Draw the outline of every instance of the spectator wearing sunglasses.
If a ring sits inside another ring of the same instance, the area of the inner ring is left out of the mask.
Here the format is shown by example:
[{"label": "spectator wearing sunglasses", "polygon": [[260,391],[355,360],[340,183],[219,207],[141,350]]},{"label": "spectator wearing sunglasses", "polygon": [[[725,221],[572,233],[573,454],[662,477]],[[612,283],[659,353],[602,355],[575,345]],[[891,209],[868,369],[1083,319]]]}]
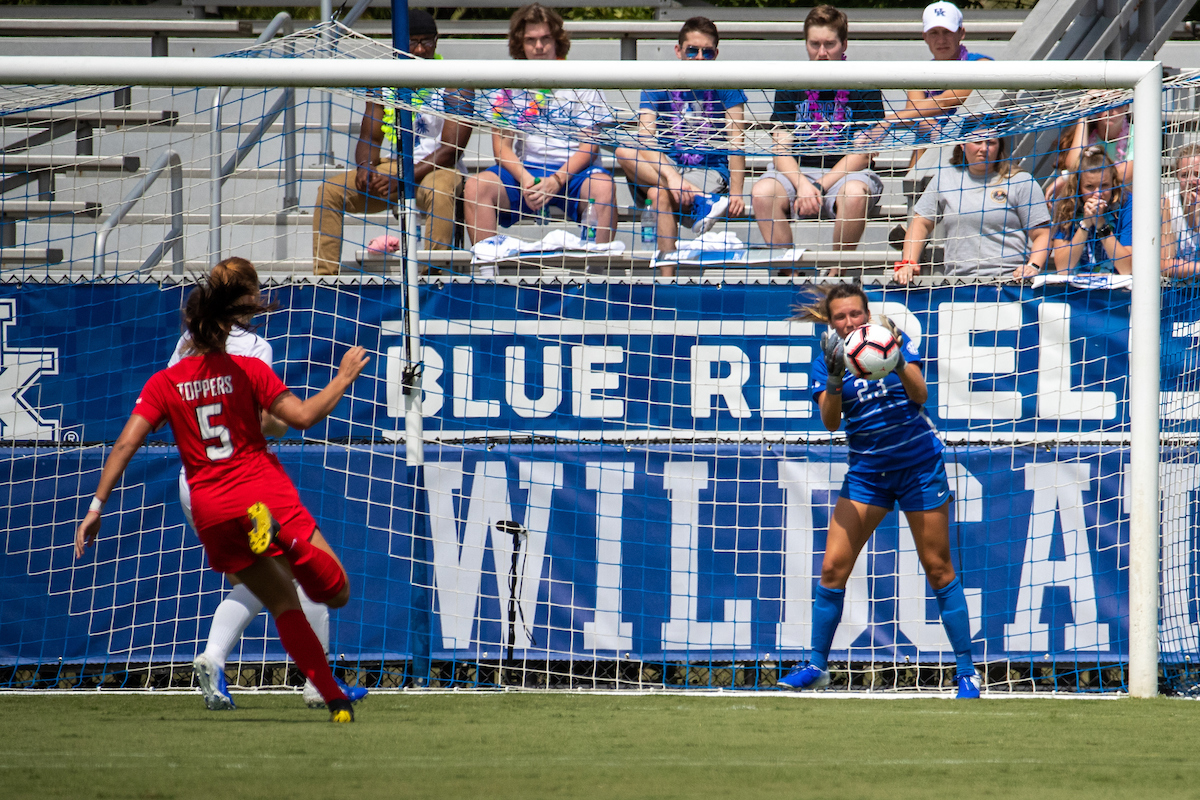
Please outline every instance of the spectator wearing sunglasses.
[{"label": "spectator wearing sunglasses", "polygon": [[[789,247],[792,243],[791,218],[833,217],[833,249],[854,250],[863,235],[870,209],[877,208],[883,188],[882,180],[871,168],[871,156],[865,153],[808,155],[794,156],[791,148],[796,145],[834,147],[845,144],[856,123],[880,120],[885,114],[880,90],[777,90],[771,116],[775,153],[772,166],[754,186],[752,193],[754,215],[766,243],[774,247]],[[815,7],[805,18],[805,44],[809,61],[840,61],[846,58],[848,39],[848,20],[844,13],[828,4]]]},{"label": "spectator wearing sunglasses", "polygon": [[[722,215],[741,216],[744,211],[745,156],[727,155],[726,150],[741,151],[744,146],[744,117],[745,93],[740,90],[661,90],[641,92],[639,116],[639,132],[644,148],[621,147],[616,150],[616,157],[631,182],[635,201],[643,208],[647,198],[657,214],[657,250],[663,254],[676,250],[679,214],[697,235],[708,231]],[[712,20],[695,16],[683,23],[674,52],[681,61],[713,60],[718,56],[719,34]],[[662,265],[662,275],[674,275],[673,265]]]}]

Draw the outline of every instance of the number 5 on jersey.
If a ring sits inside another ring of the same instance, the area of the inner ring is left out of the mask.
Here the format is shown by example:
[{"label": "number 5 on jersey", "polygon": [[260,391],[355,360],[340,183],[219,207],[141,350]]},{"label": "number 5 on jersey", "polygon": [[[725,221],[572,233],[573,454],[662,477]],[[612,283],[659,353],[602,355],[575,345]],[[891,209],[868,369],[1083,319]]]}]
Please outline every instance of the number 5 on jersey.
[{"label": "number 5 on jersey", "polygon": [[219,440],[219,444],[211,444],[206,447],[206,454],[210,461],[227,460],[234,452],[229,430],[226,426],[212,423],[211,418],[222,414],[223,410],[221,402],[197,407],[196,413],[201,439],[206,442],[215,439]]}]

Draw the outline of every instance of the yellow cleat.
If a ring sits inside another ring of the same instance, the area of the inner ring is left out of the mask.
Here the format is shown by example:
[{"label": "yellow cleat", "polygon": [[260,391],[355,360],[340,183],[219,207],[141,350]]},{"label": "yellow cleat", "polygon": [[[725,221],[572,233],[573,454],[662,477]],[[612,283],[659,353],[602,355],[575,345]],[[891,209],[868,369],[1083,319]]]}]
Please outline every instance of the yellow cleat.
[{"label": "yellow cleat", "polygon": [[330,711],[330,721],[333,723],[349,723],[354,721],[354,715],[352,706],[350,701],[346,699],[339,699],[328,702],[328,707]]},{"label": "yellow cleat", "polygon": [[248,516],[251,522],[251,528],[248,535],[250,548],[253,554],[260,555],[266,551],[272,543],[280,527],[265,504],[257,502],[248,509]]}]

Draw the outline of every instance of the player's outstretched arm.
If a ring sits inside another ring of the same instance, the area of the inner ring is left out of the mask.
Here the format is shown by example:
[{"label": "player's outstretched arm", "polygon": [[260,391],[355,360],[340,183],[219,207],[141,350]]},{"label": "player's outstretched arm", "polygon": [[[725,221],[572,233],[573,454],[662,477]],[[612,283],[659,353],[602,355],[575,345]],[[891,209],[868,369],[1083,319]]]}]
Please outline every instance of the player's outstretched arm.
[{"label": "player's outstretched arm", "polygon": [[283,393],[272,405],[270,413],[291,427],[306,430],[327,417],[333,410],[351,384],[360,374],[370,359],[363,347],[355,346],[348,350],[341,361],[338,373],[325,388],[316,394],[302,401],[290,392]]},{"label": "player's outstretched arm", "polygon": [[92,547],[100,529],[102,508],[134,455],[143,443],[145,438],[152,430],[151,423],[138,414],[133,414],[122,431],[104,465],[92,505],[77,529],[75,539],[75,558],[82,557],[86,549]]}]

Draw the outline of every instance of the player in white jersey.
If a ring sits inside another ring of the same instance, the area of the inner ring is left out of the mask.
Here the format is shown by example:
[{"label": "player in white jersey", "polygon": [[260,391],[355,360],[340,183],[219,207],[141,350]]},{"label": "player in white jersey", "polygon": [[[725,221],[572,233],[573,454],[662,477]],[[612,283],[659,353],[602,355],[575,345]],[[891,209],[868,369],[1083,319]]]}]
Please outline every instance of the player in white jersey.
[{"label": "player in white jersey", "polygon": [[[205,649],[192,663],[207,707],[212,710],[232,709],[236,707],[226,685],[225,666],[229,655],[247,627],[264,609],[264,604],[233,575],[229,573],[228,578],[234,586],[215,611]],[[226,352],[230,355],[253,357],[273,368],[273,349],[265,339],[247,330],[233,327],[226,342]],[[326,605],[312,601],[297,583],[297,588],[302,610],[325,652],[329,651],[329,613]],[[234,257],[218,263],[212,270],[213,277],[224,273],[246,285],[248,292],[258,292],[259,281],[255,268],[245,259]],[[185,470],[181,468],[178,482],[181,506],[190,527],[195,530],[189,490]],[[270,437],[283,436],[289,427],[264,410],[262,417],[263,434]],[[307,706],[314,708],[325,708],[325,702],[311,681],[306,680],[303,696]],[[187,352],[191,337],[185,332],[180,338],[168,363],[168,368],[179,362]],[[357,701],[367,694],[367,689],[341,685],[350,701]]]}]

